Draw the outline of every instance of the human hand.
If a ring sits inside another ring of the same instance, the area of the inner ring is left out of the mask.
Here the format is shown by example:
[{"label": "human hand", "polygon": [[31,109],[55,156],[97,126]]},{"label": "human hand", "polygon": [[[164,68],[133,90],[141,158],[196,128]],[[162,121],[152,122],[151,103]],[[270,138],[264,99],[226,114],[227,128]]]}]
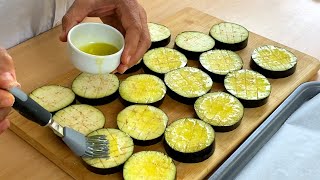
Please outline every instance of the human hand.
[{"label": "human hand", "polygon": [[147,16],[145,11],[142,6],[138,4],[137,0],[75,0],[75,1],[66,14],[62,20],[62,26],[63,30],[60,36],[60,40],[64,42],[67,41],[67,35],[70,29],[74,26],[83,21],[84,18],[88,16],[91,17],[99,17],[103,23],[108,24],[118,29],[125,37],[125,45],[124,50],[121,57],[121,62],[117,70],[119,73],[123,73],[129,68],[136,64],[140,60],[151,44],[149,32],[147,25]]},{"label": "human hand", "polygon": [[4,48],[0,48],[0,134],[6,130],[10,126],[10,122],[8,118],[7,117],[11,110],[11,106],[13,105],[14,101],[14,96],[7,91],[9,89],[15,86],[20,86],[18,82],[17,84],[16,78],[13,61],[11,57]]}]

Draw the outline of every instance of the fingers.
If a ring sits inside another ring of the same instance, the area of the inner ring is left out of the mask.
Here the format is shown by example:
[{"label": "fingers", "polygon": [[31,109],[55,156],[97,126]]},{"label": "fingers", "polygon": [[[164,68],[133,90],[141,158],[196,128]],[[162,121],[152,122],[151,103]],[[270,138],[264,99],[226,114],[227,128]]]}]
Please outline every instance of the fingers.
[{"label": "fingers", "polygon": [[[131,59],[132,56],[134,56],[137,50],[138,46],[140,40],[141,26],[139,28],[139,25],[134,25],[127,29],[126,28],[125,41],[125,45],[121,58],[121,63],[124,65],[129,65],[129,63]],[[128,66],[118,70],[120,71],[118,72],[122,73],[126,71],[129,67]]]},{"label": "fingers", "polygon": [[[149,48],[151,44],[149,32],[147,25],[147,17],[146,13],[143,8],[139,5],[140,12],[139,10],[139,15],[141,28],[138,33],[140,35],[135,35],[135,38],[139,38],[137,45],[132,43],[133,40],[129,37],[131,34],[126,33],[126,39],[127,51],[124,50],[122,57],[121,63],[117,69],[118,73],[123,73],[129,68],[136,64],[143,56],[144,54]],[[127,41],[132,44],[127,45]],[[131,50],[131,47],[135,47],[133,48]]]},{"label": "fingers", "polygon": [[84,18],[88,15],[91,10],[91,5],[90,7],[89,1],[83,1],[77,0],[79,1],[75,1],[64,16],[62,20],[62,31],[59,38],[60,38],[61,41],[66,42],[67,40],[67,35],[71,28],[76,25],[83,21]]},{"label": "fingers", "polygon": [[69,9],[65,15],[62,20],[62,31],[59,37],[61,41],[66,42],[67,40],[67,35],[71,28],[76,25],[83,21],[85,17],[89,16],[93,17],[101,17],[110,15],[114,14],[115,5],[113,0],[76,0]]},{"label": "fingers", "polygon": [[[11,107],[10,107],[13,103],[13,96],[7,92],[6,95],[0,92],[0,124],[0,134],[6,130],[8,128],[9,128],[10,123],[7,117],[11,110]],[[7,96],[11,95],[12,97],[8,98],[3,98],[3,94],[4,96]],[[3,92],[5,91],[3,90],[2,90]],[[8,101],[9,99],[10,101]],[[12,102],[10,102],[11,100]]]},{"label": "fingers", "polygon": [[123,73],[129,67],[125,67],[129,63],[131,58],[135,53],[138,47],[142,29],[141,20],[139,12],[140,11],[139,6],[139,5],[136,0],[121,0],[123,1],[118,1],[117,8],[115,11],[125,31],[125,45],[121,58],[121,64],[124,65],[124,71],[123,68],[118,68],[120,69],[119,73]]},{"label": "fingers", "polygon": [[5,49],[1,48],[0,49],[0,88],[3,89],[9,89],[14,86],[20,86],[18,82],[17,84],[16,77],[14,68],[14,64],[12,58],[7,52]]},{"label": "fingers", "polygon": [[125,31],[122,25],[120,20],[119,20],[117,15],[116,14],[112,14],[112,15],[101,17],[100,18],[104,24],[108,24],[108,25],[112,26],[122,33],[124,35],[125,35]]},{"label": "fingers", "polygon": [[117,69],[113,71],[112,70],[111,74],[115,74],[118,73]]},{"label": "fingers", "polygon": [[10,121],[7,119],[3,119],[5,120],[0,121],[0,134],[4,132],[4,131],[10,127]]},{"label": "fingers", "polygon": [[11,109],[11,107],[8,107],[4,108],[0,108],[0,122],[5,120],[9,113],[10,113]]},{"label": "fingers", "polygon": [[121,73],[119,74],[123,74],[126,70],[130,69],[129,68],[127,64],[120,63],[120,64],[116,70],[116,72]]},{"label": "fingers", "polygon": [[121,63],[117,70],[119,73],[123,73],[129,68],[135,64],[140,59],[151,44],[147,24],[147,17],[145,12],[143,8],[138,4],[137,0],[121,0],[117,1],[111,0],[76,0],[63,18],[62,22],[62,26],[63,30],[60,36],[60,41],[67,41],[67,35],[70,29],[74,26],[79,23],[87,16],[96,16],[100,17],[103,22],[112,26],[116,28],[125,35],[125,46],[121,58]]},{"label": "fingers", "polygon": [[12,87],[16,86],[20,86],[18,82],[17,84],[16,78],[13,61],[11,57],[4,48],[0,48],[0,134],[4,131],[9,127],[10,123],[8,119],[6,119],[7,115],[9,114],[11,110],[11,106],[13,105],[14,101],[14,97],[7,91],[3,89],[9,89]]},{"label": "fingers", "polygon": [[139,42],[138,47],[133,57],[132,58],[131,62],[129,62],[129,67],[131,67],[137,63],[143,56],[146,51],[150,48],[151,44],[150,36],[147,24],[147,16],[145,11],[140,5],[140,16],[142,23],[142,29],[140,38]]},{"label": "fingers", "polygon": [[13,105],[14,101],[14,96],[10,93],[5,90],[1,90],[0,88],[0,108],[11,107]]},{"label": "fingers", "polygon": [[0,73],[0,88],[3,89],[9,90],[10,89],[13,87],[20,87],[20,85],[16,80],[12,74],[13,73],[7,72],[2,72],[4,73]]},{"label": "fingers", "polygon": [[14,79],[16,78],[15,72],[14,69],[14,65],[12,57],[7,53],[6,49],[0,47],[0,70],[1,74],[3,72],[7,72],[11,73]]},{"label": "fingers", "polygon": [[114,4],[102,4],[104,5],[100,5],[97,9],[95,9],[87,15],[90,17],[101,17],[99,18],[103,17],[108,16],[115,14],[115,8],[116,8]]},{"label": "fingers", "polygon": [[127,64],[121,63],[118,67],[116,72],[123,73],[128,69],[137,64],[138,61],[142,58],[144,54],[149,48],[151,44],[149,43],[148,43],[150,39],[149,39],[144,35],[142,35],[138,45],[138,48],[134,55]]}]

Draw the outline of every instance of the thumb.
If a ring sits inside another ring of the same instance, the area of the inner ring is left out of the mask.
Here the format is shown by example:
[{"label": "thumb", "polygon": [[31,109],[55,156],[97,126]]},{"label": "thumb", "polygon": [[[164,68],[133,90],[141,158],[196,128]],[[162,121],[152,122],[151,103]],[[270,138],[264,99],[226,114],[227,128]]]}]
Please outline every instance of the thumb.
[{"label": "thumb", "polygon": [[12,74],[13,73],[7,72],[5,72],[0,74],[0,85],[1,89],[5,89],[8,90],[12,88],[13,87],[21,87],[21,86],[16,80]]},{"label": "thumb", "polygon": [[86,3],[86,1],[75,1],[69,9],[62,19],[62,31],[59,38],[62,42],[66,42],[67,40],[67,35],[71,28],[83,21],[84,18],[87,17],[87,16],[90,11],[88,8],[88,6]]}]

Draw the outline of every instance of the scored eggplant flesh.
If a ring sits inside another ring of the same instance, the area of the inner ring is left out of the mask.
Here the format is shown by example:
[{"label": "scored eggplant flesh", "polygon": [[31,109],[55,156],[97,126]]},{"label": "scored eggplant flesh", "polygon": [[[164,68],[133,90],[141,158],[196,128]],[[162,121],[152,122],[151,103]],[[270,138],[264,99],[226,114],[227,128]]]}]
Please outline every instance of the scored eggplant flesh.
[{"label": "scored eggplant flesh", "polygon": [[165,75],[165,79],[164,80],[167,86],[173,91],[179,95],[188,98],[192,98],[201,96],[210,91],[213,84],[212,80],[209,75],[208,75],[199,69],[198,68],[190,67],[184,67],[176,70],[171,71]]},{"label": "scored eggplant flesh", "polygon": [[236,53],[232,51],[226,50],[211,50],[200,55],[200,62],[203,67],[209,71],[213,73],[221,75],[225,75],[230,72],[236,70],[240,70],[243,66],[243,62],[240,56]]},{"label": "scored eggplant flesh", "polygon": [[179,47],[185,50],[192,52],[204,52],[213,49],[215,42],[210,36],[201,32],[193,31],[186,31],[177,35],[176,39],[175,40],[175,44]]},{"label": "scored eggplant flesh", "polygon": [[140,75],[135,75],[131,76],[126,79],[120,84],[119,91],[120,95],[124,100],[129,102],[132,103],[145,104],[149,104],[157,102],[163,99],[165,95],[166,91],[166,87],[163,81],[159,78],[153,75],[145,74],[138,74]]},{"label": "scored eggplant flesh", "polygon": [[249,36],[249,32],[247,29],[240,25],[234,23],[226,22],[221,22],[223,23],[216,24],[211,27],[209,34],[215,39],[216,43],[216,48],[229,50],[236,51],[240,50],[246,47],[248,42]]},{"label": "scored eggplant flesh", "polygon": [[133,140],[125,133],[117,129],[107,128],[109,129],[100,129],[93,132],[88,135],[89,136],[100,135],[105,135],[107,140],[108,140],[108,155],[110,155],[106,158],[82,158],[84,162],[86,167],[91,171],[95,173],[102,174],[109,174],[117,172],[122,170],[123,165],[133,153],[134,147]]},{"label": "scored eggplant flesh", "polygon": [[174,164],[173,160],[168,156],[161,152],[153,151],[142,151],[132,155],[127,161],[124,166],[123,171],[123,176],[125,180],[146,179],[156,179],[163,180],[161,179],[170,180],[174,180],[176,176],[176,167]]},{"label": "scored eggplant flesh", "polygon": [[294,54],[287,50],[283,48],[274,46],[272,45],[267,45],[256,48],[255,50],[254,50],[251,57],[250,66],[252,69],[264,75],[269,78],[282,78],[287,77],[291,75],[295,72],[297,63],[297,58]]},{"label": "scored eggplant flesh", "polygon": [[179,119],[170,124],[167,128],[165,132],[165,139],[164,146],[166,151],[169,156],[178,161],[188,163],[192,163],[199,162],[203,161],[208,158],[213,154],[215,145],[215,134],[213,129],[210,124],[200,120],[192,118],[182,118],[184,119]]},{"label": "scored eggplant flesh", "polygon": [[146,67],[152,71],[156,73],[164,74],[172,70],[180,68],[186,66],[187,62],[187,58],[183,54],[178,51],[174,49],[162,47],[161,48],[157,48],[150,50],[146,52],[143,58],[143,61]]},{"label": "scored eggplant flesh", "polygon": [[168,126],[165,133],[165,139],[169,146],[175,150],[180,152],[189,153],[193,153],[204,149],[213,143],[215,135],[213,130],[210,125],[200,120],[192,118],[183,118],[185,119],[180,119],[175,121]]},{"label": "scored eggplant flesh", "polygon": [[72,89],[77,96],[77,99],[82,103],[97,105],[104,104],[110,102],[118,97],[118,90],[120,82],[119,81],[117,76],[113,74],[97,74],[81,73],[80,75],[76,77],[72,84]]},{"label": "scored eggplant flesh", "polygon": [[227,91],[236,97],[242,102],[245,107],[255,107],[260,106],[266,103],[267,99],[270,95],[271,91],[271,85],[267,78],[261,74],[251,70],[243,69],[241,70],[235,71],[228,73],[224,81],[224,85]]},{"label": "scored eggplant flesh", "polygon": [[227,22],[223,22],[213,26],[210,30],[210,34],[217,40],[221,42],[228,43],[232,44],[237,43],[244,41],[248,38],[249,33],[248,30],[241,26],[237,24]]},{"label": "scored eggplant flesh", "polygon": [[75,104],[77,105],[72,105],[65,108],[57,112],[53,117],[54,120],[62,126],[66,126],[75,130],[85,135],[86,135],[94,131],[103,127],[105,123],[105,118],[102,112],[98,109],[92,106],[84,104]]},{"label": "scored eggplant flesh", "polygon": [[161,41],[170,37],[171,35],[170,31],[166,26],[159,24],[150,22],[146,23],[148,24],[149,33],[150,33],[151,42],[156,42]]},{"label": "scored eggplant flesh", "polygon": [[197,116],[202,120],[212,125],[216,131],[227,131],[235,129],[239,125],[244,113],[244,108],[240,101],[233,96],[227,93],[223,92],[215,92],[209,93],[204,95],[197,99],[194,106]]},{"label": "scored eggplant flesh", "polygon": [[48,111],[52,113],[64,108],[75,102],[75,95],[72,91],[72,90],[66,87],[61,86],[57,85],[48,85],[37,88],[29,94],[30,98],[31,98],[43,107]]},{"label": "scored eggplant flesh", "polygon": [[282,71],[287,70],[291,68],[296,65],[297,61],[297,57],[287,50],[283,48],[276,47],[272,45],[268,45],[257,48],[253,51],[252,58],[259,66],[268,70],[275,71]]},{"label": "scored eggplant flesh", "polygon": [[156,141],[152,141],[162,136],[164,132],[167,125],[168,120],[168,116],[160,109],[152,106],[146,105],[132,105],[127,107],[120,112],[117,117],[117,124],[120,130],[126,133],[133,138],[135,143],[138,145],[148,145],[158,142]]}]

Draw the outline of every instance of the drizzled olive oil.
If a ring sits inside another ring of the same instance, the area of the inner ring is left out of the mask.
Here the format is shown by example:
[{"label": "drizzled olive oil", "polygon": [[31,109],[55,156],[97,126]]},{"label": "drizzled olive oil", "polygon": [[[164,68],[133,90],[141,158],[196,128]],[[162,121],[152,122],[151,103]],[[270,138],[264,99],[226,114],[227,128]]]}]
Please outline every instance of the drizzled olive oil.
[{"label": "drizzled olive oil", "polygon": [[115,53],[119,51],[119,49],[113,45],[107,43],[101,42],[93,42],[88,44],[87,44],[83,46],[79,47],[80,50],[86,53],[94,55],[103,56],[110,55]]}]

